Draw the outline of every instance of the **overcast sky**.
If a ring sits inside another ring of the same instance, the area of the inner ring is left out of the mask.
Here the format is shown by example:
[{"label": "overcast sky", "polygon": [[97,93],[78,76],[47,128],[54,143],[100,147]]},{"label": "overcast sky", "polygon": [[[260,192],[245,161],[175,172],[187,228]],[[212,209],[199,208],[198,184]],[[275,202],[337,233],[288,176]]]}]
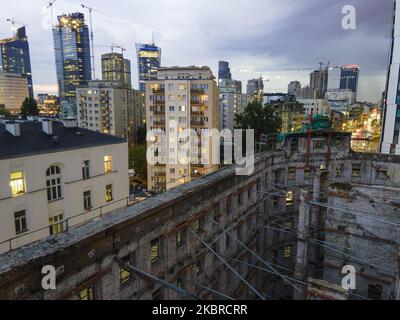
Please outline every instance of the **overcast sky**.
[{"label": "overcast sky", "polygon": [[[318,68],[318,63],[330,61],[331,65],[356,64],[360,66],[359,100],[367,100],[375,102],[379,99],[384,88],[389,46],[393,0],[206,0],[112,0],[57,0],[54,4],[54,17],[58,14],[82,11],[81,2],[105,13],[93,13],[96,77],[100,76],[100,55],[110,50],[100,45],[120,44],[126,48],[125,57],[131,59],[133,85],[137,87],[137,68],[134,44],[138,42],[151,42],[151,35],[154,30],[156,44],[162,47],[162,66],[209,65],[217,76],[217,60],[230,61],[233,77],[244,82],[251,78],[263,76],[270,81],[265,83],[267,92],[286,91],[288,82],[298,80],[304,85],[309,83],[309,71],[287,71],[302,68]],[[57,93],[52,37],[48,22],[50,14],[46,8],[48,0],[2,0],[0,18],[0,37],[11,35],[11,24],[5,20],[12,17],[28,25],[27,30],[30,42],[32,69],[35,92]],[[357,20],[357,30],[344,30],[341,26],[342,15],[341,10],[344,5],[352,5],[356,8]],[[87,11],[83,11],[88,22]]]}]

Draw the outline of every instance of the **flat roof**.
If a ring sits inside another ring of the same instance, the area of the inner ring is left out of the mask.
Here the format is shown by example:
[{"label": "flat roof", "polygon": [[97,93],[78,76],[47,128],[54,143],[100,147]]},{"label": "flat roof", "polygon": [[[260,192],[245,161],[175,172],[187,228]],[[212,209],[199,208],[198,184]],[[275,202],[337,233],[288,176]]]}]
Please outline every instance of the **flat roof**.
[{"label": "flat roof", "polygon": [[[81,128],[67,128],[60,122],[53,121],[53,135],[51,136],[43,132],[42,127],[42,123],[38,121],[28,121],[20,123],[21,136],[14,136],[6,130],[6,125],[0,122],[0,160],[57,152],[114,144],[124,143],[126,140],[122,138],[93,131]],[[58,136],[58,143],[53,142],[53,136]]]}]

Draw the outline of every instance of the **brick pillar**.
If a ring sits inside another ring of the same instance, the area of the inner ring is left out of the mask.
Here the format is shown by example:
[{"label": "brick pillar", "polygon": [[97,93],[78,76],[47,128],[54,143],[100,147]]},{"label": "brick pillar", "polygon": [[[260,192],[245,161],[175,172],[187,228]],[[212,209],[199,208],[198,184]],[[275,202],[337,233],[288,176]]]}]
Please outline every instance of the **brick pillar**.
[{"label": "brick pillar", "polygon": [[[306,282],[308,275],[307,276],[308,248],[309,227],[310,213],[310,206],[308,202],[308,192],[301,189],[300,193],[300,197],[299,218],[297,232],[298,230],[297,252],[295,264],[295,278],[301,281]],[[294,294],[293,296],[295,300],[304,300],[306,287],[296,283],[297,287],[302,289],[301,293],[298,290],[294,289]]]}]

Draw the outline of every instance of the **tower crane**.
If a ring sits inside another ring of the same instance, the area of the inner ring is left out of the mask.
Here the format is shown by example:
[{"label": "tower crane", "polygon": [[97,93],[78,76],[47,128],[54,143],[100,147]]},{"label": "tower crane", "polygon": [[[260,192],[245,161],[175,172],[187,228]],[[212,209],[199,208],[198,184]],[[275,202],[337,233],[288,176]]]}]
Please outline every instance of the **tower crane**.
[{"label": "tower crane", "polygon": [[93,32],[92,13],[92,11],[95,12],[108,16],[111,16],[106,13],[88,6],[81,4],[82,8],[87,9],[89,13],[90,27],[90,37],[91,57],[91,63],[92,79],[95,79],[95,67],[94,52],[93,37],[94,39]]},{"label": "tower crane", "polygon": [[6,19],[7,22],[11,22],[12,26],[12,29],[14,33],[15,36],[16,34],[16,30],[17,32],[15,25],[16,24],[18,24],[25,27],[29,26],[25,24],[17,21],[13,18],[9,19],[10,18]]},{"label": "tower crane", "polygon": [[56,0],[50,0],[46,8],[49,9],[50,9],[51,20],[51,24],[53,28],[54,27],[53,18],[53,4],[54,4]]}]

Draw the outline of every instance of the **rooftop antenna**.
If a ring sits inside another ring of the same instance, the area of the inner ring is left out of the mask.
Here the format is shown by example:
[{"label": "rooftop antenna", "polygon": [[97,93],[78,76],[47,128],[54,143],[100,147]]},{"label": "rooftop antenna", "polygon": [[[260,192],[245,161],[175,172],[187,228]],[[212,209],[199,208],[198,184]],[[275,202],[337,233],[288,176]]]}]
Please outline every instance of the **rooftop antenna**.
[{"label": "rooftop antenna", "polygon": [[152,31],[152,32],[152,43],[153,47],[155,45],[154,36],[155,38],[154,31]]}]

